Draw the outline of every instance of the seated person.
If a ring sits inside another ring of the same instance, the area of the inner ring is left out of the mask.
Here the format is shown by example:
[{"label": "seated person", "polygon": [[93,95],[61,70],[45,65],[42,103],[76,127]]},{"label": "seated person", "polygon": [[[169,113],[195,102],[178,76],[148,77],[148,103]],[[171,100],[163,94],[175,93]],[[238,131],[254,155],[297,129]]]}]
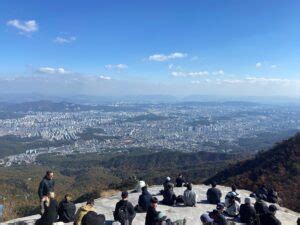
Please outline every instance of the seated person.
[{"label": "seated person", "polygon": [[86,205],[80,207],[77,212],[75,216],[74,225],[81,225],[82,223],[82,219],[87,213],[91,211],[95,211],[94,205],[94,201],[95,200],[91,199],[86,202]]},{"label": "seated person", "polygon": [[226,225],[228,224],[224,215],[223,215],[217,210],[213,210],[210,214],[209,212],[209,217],[213,219],[214,220],[213,225]]},{"label": "seated person", "polygon": [[216,207],[216,211],[217,209],[220,214],[224,215],[224,211],[225,207],[224,203],[218,203]]},{"label": "seated person", "polygon": [[213,225],[214,220],[212,218],[211,219],[209,215],[205,213],[206,214],[202,214],[200,217],[200,219],[202,223],[202,225]]},{"label": "seated person", "polygon": [[263,225],[281,225],[281,223],[275,216],[277,209],[278,208],[274,205],[270,205],[269,208],[269,212],[268,212],[265,214],[260,216],[260,223]]},{"label": "seated person", "polygon": [[135,207],[135,211],[138,212],[147,212],[148,208],[150,207],[152,196],[148,191],[147,186],[143,186],[145,187],[142,187],[142,193],[139,197],[138,201],[138,205]]},{"label": "seated person", "polygon": [[134,190],[134,192],[141,192],[142,188],[145,186],[146,186],[145,180],[144,182],[142,179],[139,179],[137,182],[136,186]]},{"label": "seated person", "polygon": [[256,211],[256,212],[259,216],[264,214],[268,213],[269,210],[267,204],[262,200],[263,196],[257,195],[256,197],[256,201],[254,205],[254,207]]},{"label": "seated person", "polygon": [[268,191],[265,185],[263,183],[259,188],[255,194],[258,196],[260,196],[261,199],[265,201],[267,200]]},{"label": "seated person", "polygon": [[207,198],[208,202],[212,204],[216,204],[220,203],[220,198],[221,200],[222,195],[221,191],[217,188],[216,187],[216,183],[214,182],[212,182],[211,186],[212,186],[209,190],[208,188],[207,194]]},{"label": "seated person", "polygon": [[234,196],[231,196],[229,199],[229,205],[227,206],[225,211],[224,214],[229,217],[233,217],[233,218],[238,216],[239,214],[240,209],[240,205],[238,201],[236,200]]},{"label": "seated person", "polygon": [[74,221],[75,211],[76,213],[76,208],[75,204],[71,201],[72,199],[70,195],[68,194],[66,194],[64,198],[60,203],[58,209],[59,221],[66,223],[73,221]]},{"label": "seated person", "polygon": [[55,198],[55,194],[54,192],[50,192],[46,197],[43,197],[42,202],[42,203],[44,207],[44,211],[41,217],[36,223],[38,225],[51,225],[55,222],[57,221],[58,213],[58,204]]},{"label": "seated person", "polygon": [[176,183],[176,187],[183,187],[183,185],[185,182],[183,178],[182,174],[179,174],[175,181]]},{"label": "seated person", "polygon": [[277,203],[279,202],[278,193],[272,188],[268,190],[267,199],[268,202],[273,203]]},{"label": "seated person", "polygon": [[240,206],[240,222],[248,224],[254,224],[256,220],[257,216],[256,215],[256,211],[252,205],[251,204],[251,199],[249,198],[245,198],[244,202],[246,202]]},{"label": "seated person", "polygon": [[168,184],[167,188],[163,193],[163,199],[161,203],[165,205],[173,206],[176,202],[177,197],[176,196],[173,190],[173,186],[170,184]]},{"label": "seated person", "polygon": [[152,197],[150,207],[148,208],[145,220],[145,225],[156,225],[158,221],[159,223],[158,216],[159,212],[156,210],[158,205],[158,199],[154,197]]},{"label": "seated person", "polygon": [[128,200],[128,193],[127,191],[123,191],[121,195],[122,200],[119,201],[116,205],[114,213],[114,218],[115,220],[120,222],[121,224],[122,225],[131,225],[134,218],[136,214],[133,206]]},{"label": "seated person", "polygon": [[192,190],[192,184],[188,183],[187,185],[187,189],[184,192],[183,198],[184,202],[185,207],[186,206],[195,207],[197,203],[197,196],[195,192],[195,191]]},{"label": "seated person", "polygon": [[82,225],[104,225],[105,223],[105,216],[100,214],[99,215],[95,212],[93,211],[88,212],[83,218],[82,221]]},{"label": "seated person", "polygon": [[173,183],[171,183],[171,178],[170,177],[166,177],[164,183],[163,184],[164,190],[163,188],[164,192],[168,187],[170,185],[172,185],[174,187]]},{"label": "seated person", "polygon": [[234,196],[237,201],[240,202],[239,194],[235,191],[237,190],[236,185],[232,185],[232,187],[231,185],[232,191],[228,192],[225,197],[225,205],[227,208],[229,199],[231,196]]}]

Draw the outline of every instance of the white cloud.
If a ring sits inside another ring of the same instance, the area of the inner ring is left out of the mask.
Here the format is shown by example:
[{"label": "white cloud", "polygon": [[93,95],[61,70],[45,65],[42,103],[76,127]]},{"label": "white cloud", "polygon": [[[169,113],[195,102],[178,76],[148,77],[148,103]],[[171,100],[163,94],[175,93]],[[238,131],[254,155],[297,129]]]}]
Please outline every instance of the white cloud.
[{"label": "white cloud", "polygon": [[257,62],[255,65],[257,69],[258,68],[262,67],[262,63],[261,62]]},{"label": "white cloud", "polygon": [[160,62],[167,61],[173,59],[178,59],[187,57],[187,54],[185,53],[175,52],[173,53],[172,53],[168,55],[160,54],[155,54],[148,57],[149,61],[156,61]]},{"label": "white cloud", "polygon": [[63,68],[58,68],[46,67],[42,67],[37,70],[38,73],[49,74],[68,74],[71,73]]},{"label": "white cloud", "polygon": [[224,75],[226,73],[222,70],[219,70],[212,73],[214,75]]},{"label": "white cloud", "polygon": [[53,41],[56,43],[60,44],[71,43],[75,41],[76,41],[77,38],[75,36],[67,37],[58,37],[60,36],[56,37]]},{"label": "white cloud", "polygon": [[276,69],[277,67],[278,66],[274,64],[269,67],[272,69]]},{"label": "white cloud", "polygon": [[112,78],[108,76],[100,76],[99,78],[103,80],[111,80]]},{"label": "white cloud", "polygon": [[208,71],[204,71],[190,72],[177,71],[173,71],[172,73],[171,71],[171,75],[175,77],[199,77],[208,76],[209,74],[209,72]]},{"label": "white cloud", "polygon": [[106,70],[107,69],[110,69],[123,70],[128,68],[129,67],[125,64],[118,64],[112,65],[114,64],[107,64],[109,65],[105,65]]},{"label": "white cloud", "polygon": [[38,25],[36,21],[35,20],[21,21],[15,19],[13,20],[9,20],[7,23],[8,26],[12,26],[16,28],[22,32],[20,33],[30,33],[34,32],[38,30]]}]

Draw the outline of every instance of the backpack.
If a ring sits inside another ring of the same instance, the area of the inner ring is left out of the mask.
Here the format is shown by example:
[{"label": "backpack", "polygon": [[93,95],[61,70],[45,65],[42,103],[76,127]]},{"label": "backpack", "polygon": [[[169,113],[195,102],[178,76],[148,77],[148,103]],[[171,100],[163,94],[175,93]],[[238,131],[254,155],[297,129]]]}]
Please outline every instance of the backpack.
[{"label": "backpack", "polygon": [[129,224],[129,220],[130,218],[129,213],[127,209],[127,204],[128,203],[124,204],[121,206],[119,208],[116,215],[117,215],[117,220],[122,224]]}]

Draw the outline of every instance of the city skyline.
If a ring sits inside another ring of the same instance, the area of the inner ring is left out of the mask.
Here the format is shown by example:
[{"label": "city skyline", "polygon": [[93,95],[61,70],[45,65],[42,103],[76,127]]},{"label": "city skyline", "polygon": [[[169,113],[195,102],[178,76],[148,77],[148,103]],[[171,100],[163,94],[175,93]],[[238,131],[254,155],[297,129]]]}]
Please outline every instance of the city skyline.
[{"label": "city skyline", "polygon": [[298,14],[300,3],[296,1],[198,1],[150,1],[126,1],[114,3],[107,1],[75,1],[69,2],[31,0],[21,4],[17,1],[5,1],[1,3],[2,12],[0,16],[0,58],[0,93],[33,93],[67,95],[92,95],[105,96],[157,94],[164,95],[208,95],[243,96],[279,96],[300,97],[300,92],[300,48],[297,42],[300,37],[298,26],[300,18]]}]

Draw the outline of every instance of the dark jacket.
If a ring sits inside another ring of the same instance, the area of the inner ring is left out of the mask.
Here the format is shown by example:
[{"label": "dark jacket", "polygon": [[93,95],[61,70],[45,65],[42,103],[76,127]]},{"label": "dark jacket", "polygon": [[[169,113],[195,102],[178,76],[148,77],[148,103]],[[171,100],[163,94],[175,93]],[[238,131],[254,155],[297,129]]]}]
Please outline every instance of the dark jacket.
[{"label": "dark jacket", "polygon": [[227,225],[228,224],[224,215],[220,214],[214,219],[214,224],[217,225]]},{"label": "dark jacket", "polygon": [[139,197],[138,204],[142,209],[145,213],[147,211],[150,205],[151,200],[152,196],[147,190],[145,191],[143,191],[141,195]]},{"label": "dark jacket", "polygon": [[240,207],[240,220],[242,223],[246,223],[248,224],[255,221],[256,219],[256,211],[253,206],[252,206],[249,204],[242,204]]},{"label": "dark jacket", "polygon": [[277,219],[273,213],[270,212],[266,214],[260,216],[260,224],[265,225],[281,225],[281,222]]},{"label": "dark jacket", "polygon": [[47,179],[46,175],[42,180],[39,185],[38,194],[41,200],[44,197],[42,196],[47,196],[49,192],[53,192],[54,190],[55,183],[53,179],[51,180]]},{"label": "dark jacket", "polygon": [[209,190],[208,188],[207,194],[207,198],[208,202],[212,204],[216,204],[220,203],[220,199],[222,196],[222,194],[220,190],[216,188],[210,188]]},{"label": "dark jacket", "polygon": [[163,196],[162,204],[171,206],[175,204],[176,200],[176,196],[174,192],[174,191],[169,189],[169,190],[164,191]]},{"label": "dark jacket", "polygon": [[44,213],[39,220],[37,220],[36,224],[39,225],[51,225],[55,222],[57,221],[58,213],[58,204],[56,200],[54,199],[50,199],[50,202],[48,207],[45,203],[45,211]]},{"label": "dark jacket", "polygon": [[176,187],[182,187],[185,182],[183,178],[179,177],[176,179]]},{"label": "dark jacket", "polygon": [[66,223],[73,221],[74,221],[75,211],[76,213],[76,207],[74,203],[73,202],[69,202],[65,200],[64,200],[60,202],[58,209],[59,221]]},{"label": "dark jacket", "polygon": [[92,211],[91,211],[89,212],[83,217],[82,221],[82,225],[104,225],[105,223],[105,216],[100,214],[98,216],[96,212]]},{"label": "dark jacket", "polygon": [[129,201],[125,200],[120,200],[116,205],[114,213],[114,219],[117,221],[119,221],[118,212],[120,208],[121,207],[125,207],[126,210],[128,214],[129,224],[131,225],[134,218],[136,214],[136,213],[133,206]]},{"label": "dark jacket", "polygon": [[269,211],[267,204],[261,200],[257,200],[255,204],[254,203],[254,207],[255,209],[257,214],[262,215],[268,213]]},{"label": "dark jacket", "polygon": [[149,207],[147,211],[145,222],[145,225],[156,225],[156,224],[158,221],[158,216],[159,212],[157,212],[155,208],[151,207]]}]

